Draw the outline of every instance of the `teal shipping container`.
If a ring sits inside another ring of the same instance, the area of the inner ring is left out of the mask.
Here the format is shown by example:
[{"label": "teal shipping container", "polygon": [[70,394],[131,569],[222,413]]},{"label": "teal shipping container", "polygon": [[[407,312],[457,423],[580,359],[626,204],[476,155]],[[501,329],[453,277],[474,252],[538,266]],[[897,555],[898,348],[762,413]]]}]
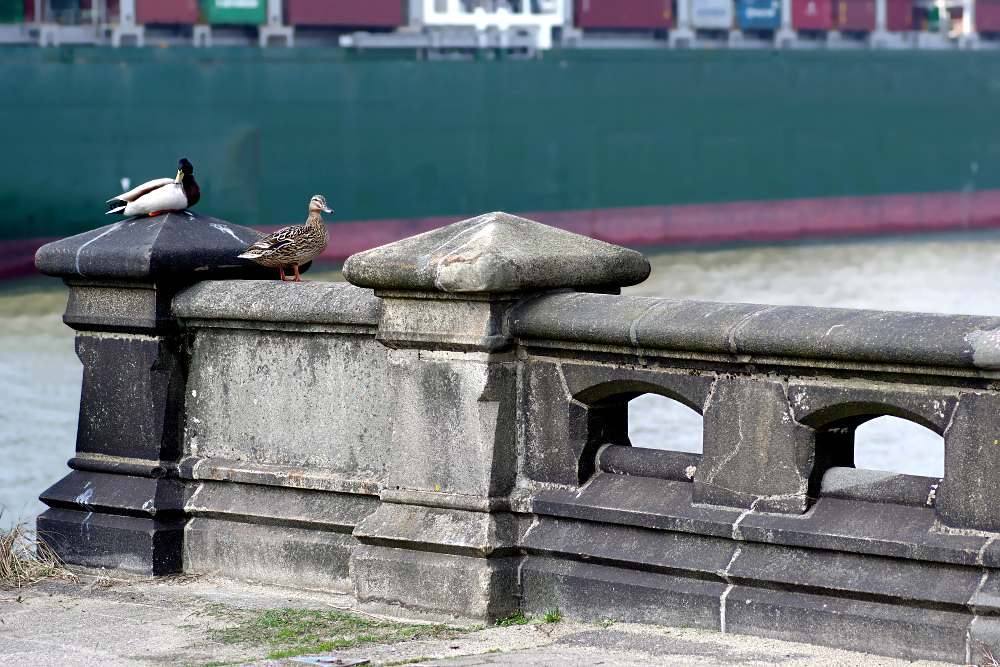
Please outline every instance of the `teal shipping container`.
[{"label": "teal shipping container", "polygon": [[0,0],[0,23],[20,23],[24,22],[25,14],[24,0]]},{"label": "teal shipping container", "polygon": [[202,7],[206,22],[210,24],[253,24],[258,25],[266,22],[267,0],[202,0]]},{"label": "teal shipping container", "polygon": [[737,21],[740,29],[745,30],[776,30],[780,28],[781,18],[781,5],[780,0],[736,0]]}]

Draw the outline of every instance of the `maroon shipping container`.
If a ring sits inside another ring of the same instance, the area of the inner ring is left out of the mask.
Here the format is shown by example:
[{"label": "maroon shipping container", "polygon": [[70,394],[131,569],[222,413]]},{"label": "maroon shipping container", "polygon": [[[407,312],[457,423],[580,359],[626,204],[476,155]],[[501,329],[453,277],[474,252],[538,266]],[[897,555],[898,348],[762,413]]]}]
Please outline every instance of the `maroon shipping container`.
[{"label": "maroon shipping container", "polygon": [[24,13],[25,21],[30,23],[35,21],[34,10],[34,0],[24,0]]},{"label": "maroon shipping container", "polygon": [[975,27],[978,33],[996,33],[1000,32],[1000,2],[993,2],[986,0],[978,0],[975,5]]},{"label": "maroon shipping container", "polygon": [[831,30],[833,25],[833,0],[792,0],[792,25],[795,30]]},{"label": "maroon shipping container", "polygon": [[199,22],[200,13],[198,0],[135,0],[136,24],[195,24]]},{"label": "maroon shipping container", "polygon": [[404,24],[403,6],[404,0],[285,0],[284,9],[285,23],[291,25],[374,27],[397,27]]},{"label": "maroon shipping container", "polygon": [[647,29],[667,29],[673,27],[673,0],[574,0],[575,25],[579,28],[624,28]]},{"label": "maroon shipping container", "polygon": [[889,31],[909,31],[913,29],[913,20],[914,10],[912,0],[887,0],[886,13],[886,29]]},{"label": "maroon shipping container", "polygon": [[876,8],[874,0],[835,0],[834,8],[835,12],[834,28],[838,30],[871,32],[875,30],[876,24]]}]

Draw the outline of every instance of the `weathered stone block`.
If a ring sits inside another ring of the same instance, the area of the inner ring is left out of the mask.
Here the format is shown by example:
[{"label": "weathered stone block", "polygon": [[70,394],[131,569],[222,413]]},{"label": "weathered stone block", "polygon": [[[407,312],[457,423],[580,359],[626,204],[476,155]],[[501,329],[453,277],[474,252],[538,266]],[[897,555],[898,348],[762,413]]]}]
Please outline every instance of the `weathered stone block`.
[{"label": "weathered stone block", "polygon": [[322,467],[341,472],[365,470],[384,475],[388,466],[387,445],[390,437],[391,399],[386,384],[386,350],[369,335],[199,328],[191,351],[191,363],[186,395],[186,448],[189,455]]},{"label": "weathered stone block", "polygon": [[359,601],[387,604],[421,612],[452,614],[457,617],[490,620],[506,617],[518,609],[517,586],[518,559],[513,557],[484,558],[371,545],[356,547],[351,559],[351,574]]},{"label": "weathered stone block", "polygon": [[515,394],[516,378],[513,359],[494,360],[483,353],[393,351],[389,353],[389,372],[395,398],[392,433],[391,464],[386,487],[484,497],[506,495],[514,483],[516,470],[515,437]]},{"label": "weathered stone block", "polygon": [[736,586],[725,597],[725,632],[762,636],[913,659],[933,659],[964,664],[966,653],[966,632],[972,617],[963,612],[914,607],[793,592]]},{"label": "weathered stone block", "polygon": [[361,543],[385,546],[393,546],[482,557],[489,557],[510,553],[518,540],[518,521],[512,514],[505,512],[483,512],[383,502],[375,512],[362,520],[354,530],[354,535]]},{"label": "weathered stone block", "polygon": [[937,515],[944,524],[954,527],[996,532],[1000,532],[1000,473],[1000,395],[993,393],[968,392],[961,395],[950,424],[944,433],[945,451],[945,475],[937,492],[936,505]]},{"label": "weathered stone block", "polygon": [[589,621],[613,620],[661,625],[688,626],[719,631],[720,598],[727,586],[724,582],[706,580],[564,560],[528,557],[521,568],[522,605],[526,613],[540,615],[557,607],[567,617]]},{"label": "weathered stone block", "polygon": [[64,562],[84,567],[104,569],[142,575],[164,575],[180,572],[182,568],[182,552],[184,524],[182,520],[161,520],[77,510],[50,508],[37,518],[37,530],[56,551]]},{"label": "weathered stone block", "polygon": [[183,394],[184,372],[183,363],[169,342],[161,338],[126,334],[80,334],[76,337],[76,349],[84,368],[76,451],[81,452],[151,460],[176,460],[180,453],[180,424],[183,419]]},{"label": "weathered stone block", "polygon": [[184,573],[215,575],[295,587],[323,588],[344,593],[353,592],[348,564],[357,541],[349,534],[318,529],[314,526],[268,525],[232,521],[228,519],[196,518],[190,520],[185,530]]},{"label": "weathered stone block", "polygon": [[803,513],[809,506],[808,490],[815,457],[814,431],[794,420],[783,384],[766,378],[738,376],[718,379],[705,409],[703,452],[694,480],[694,502],[784,513]]}]

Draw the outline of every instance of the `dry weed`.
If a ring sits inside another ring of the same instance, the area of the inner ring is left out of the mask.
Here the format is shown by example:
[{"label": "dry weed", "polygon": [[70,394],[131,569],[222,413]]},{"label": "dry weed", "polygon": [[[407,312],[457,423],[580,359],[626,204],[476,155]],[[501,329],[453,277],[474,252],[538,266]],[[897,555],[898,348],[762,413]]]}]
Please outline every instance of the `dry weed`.
[{"label": "dry weed", "polygon": [[8,531],[0,532],[0,590],[20,589],[46,579],[53,578],[76,581],[77,577],[66,569],[55,552],[29,525],[27,521],[20,521]]}]

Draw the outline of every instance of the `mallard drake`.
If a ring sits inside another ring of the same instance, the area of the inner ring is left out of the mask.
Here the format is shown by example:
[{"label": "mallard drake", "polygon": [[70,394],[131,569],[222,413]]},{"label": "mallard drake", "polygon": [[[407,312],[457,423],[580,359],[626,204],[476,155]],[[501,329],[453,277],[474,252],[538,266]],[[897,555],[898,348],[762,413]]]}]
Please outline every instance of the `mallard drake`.
[{"label": "mallard drake", "polygon": [[[328,244],[329,234],[321,216],[321,212],[332,213],[323,196],[317,195],[312,197],[309,204],[309,214],[305,225],[296,225],[287,227],[272,233],[249,246],[238,257],[252,260],[264,266],[278,268],[282,281],[303,281],[299,275],[299,265],[310,261],[322,252]],[[287,268],[294,268],[294,279],[287,279],[283,271]]]},{"label": "mallard drake", "polygon": [[118,214],[134,216],[147,214],[151,217],[163,212],[184,210],[196,204],[200,198],[200,189],[194,178],[192,165],[186,158],[179,160],[175,179],[165,178],[152,180],[109,200],[109,204],[114,202],[108,214]]}]

